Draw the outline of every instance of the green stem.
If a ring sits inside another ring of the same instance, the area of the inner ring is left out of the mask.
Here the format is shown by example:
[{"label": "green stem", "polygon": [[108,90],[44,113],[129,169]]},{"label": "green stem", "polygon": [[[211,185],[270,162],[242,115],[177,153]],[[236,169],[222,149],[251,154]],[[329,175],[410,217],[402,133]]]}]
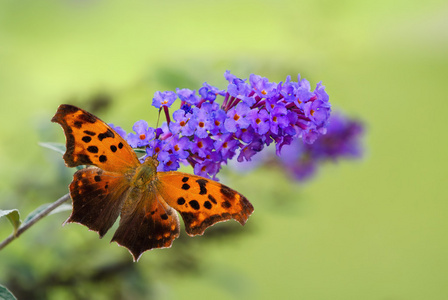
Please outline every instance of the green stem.
[{"label": "green stem", "polygon": [[24,224],[18,228],[17,232],[14,234],[12,234],[0,243],[0,250],[2,249],[11,242],[15,239],[17,238],[25,231],[33,225],[38,221],[47,215],[56,208],[65,202],[70,199],[70,195],[66,194],[57,200],[42,211],[34,216],[34,217]]}]

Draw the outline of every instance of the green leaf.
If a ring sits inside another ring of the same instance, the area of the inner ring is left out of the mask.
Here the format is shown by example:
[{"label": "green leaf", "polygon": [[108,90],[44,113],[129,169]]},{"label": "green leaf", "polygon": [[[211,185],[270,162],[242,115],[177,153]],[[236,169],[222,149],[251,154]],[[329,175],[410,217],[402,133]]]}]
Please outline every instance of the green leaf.
[{"label": "green leaf", "polygon": [[17,300],[17,299],[7,288],[2,285],[0,285],[0,299],[5,300]]},{"label": "green leaf", "polygon": [[18,210],[17,209],[13,209],[11,210],[0,210],[0,218],[6,216],[13,226],[14,230],[14,233],[15,235],[18,229],[21,224],[20,215]]},{"label": "green leaf", "polygon": [[[24,224],[26,224],[38,214],[40,213],[53,203],[47,203],[40,206],[30,213],[25,219],[23,223]],[[62,204],[53,210],[47,215],[49,215],[61,212],[68,211],[72,209],[72,205],[68,204]]]},{"label": "green leaf", "polygon": [[40,146],[53,150],[62,154],[64,154],[66,150],[66,149],[65,145],[61,143],[47,142],[41,142],[37,144],[41,145]]}]

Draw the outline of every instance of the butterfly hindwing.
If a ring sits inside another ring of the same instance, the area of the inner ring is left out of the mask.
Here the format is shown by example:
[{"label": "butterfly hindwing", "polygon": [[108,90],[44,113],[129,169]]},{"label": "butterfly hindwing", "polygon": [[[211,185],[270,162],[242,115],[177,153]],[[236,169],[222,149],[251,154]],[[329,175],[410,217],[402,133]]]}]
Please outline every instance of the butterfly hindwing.
[{"label": "butterfly hindwing", "polygon": [[129,185],[124,177],[116,173],[107,172],[95,167],[90,167],[79,170],[74,174],[74,178],[70,186],[70,194],[72,198],[73,206],[73,210],[71,216],[67,219],[66,223],[75,222],[87,226],[90,230],[97,231],[101,238],[114,223],[118,217],[122,205],[128,193]]},{"label": "butterfly hindwing", "polygon": [[143,192],[135,188],[129,195],[122,208],[121,215],[120,224],[112,239],[114,241],[128,249],[136,262],[143,252],[155,248],[163,248],[170,247],[174,239],[179,236],[180,229],[178,216],[174,209],[168,206],[161,196],[150,189]]},{"label": "butterfly hindwing", "polygon": [[158,176],[160,183],[158,189],[159,192],[169,205],[178,211],[184,220],[186,231],[189,235],[199,235],[203,234],[206,228],[216,223],[230,219],[236,219],[240,224],[244,225],[254,209],[252,205],[244,196],[232,189],[215,181],[198,176],[179,172],[159,172]]},{"label": "butterfly hindwing", "polygon": [[52,121],[58,123],[63,127],[66,137],[66,152],[63,157],[68,167],[72,167],[80,165],[94,165],[106,171],[117,172],[124,172],[130,168],[138,166],[139,162],[137,156],[124,139],[105,123],[95,116],[81,109],[71,105],[60,105]]}]

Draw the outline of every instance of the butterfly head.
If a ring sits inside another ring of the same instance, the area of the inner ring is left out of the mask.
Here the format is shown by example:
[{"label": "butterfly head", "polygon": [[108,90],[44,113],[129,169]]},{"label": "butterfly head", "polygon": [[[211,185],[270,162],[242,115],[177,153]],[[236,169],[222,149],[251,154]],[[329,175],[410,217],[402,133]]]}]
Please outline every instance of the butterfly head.
[{"label": "butterfly head", "polygon": [[159,162],[157,158],[157,154],[154,154],[154,155],[146,157],[144,161],[144,164],[151,165],[157,168],[157,167],[159,164]]}]

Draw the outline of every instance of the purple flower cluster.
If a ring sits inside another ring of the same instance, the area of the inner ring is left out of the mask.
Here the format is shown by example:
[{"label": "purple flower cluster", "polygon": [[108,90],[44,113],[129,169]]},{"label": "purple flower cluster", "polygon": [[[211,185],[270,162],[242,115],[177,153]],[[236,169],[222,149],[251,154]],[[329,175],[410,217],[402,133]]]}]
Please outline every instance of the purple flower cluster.
[{"label": "purple flower cluster", "polygon": [[327,133],[321,136],[312,144],[306,144],[299,140],[294,140],[291,144],[284,147],[280,155],[276,155],[274,149],[269,149],[256,156],[249,162],[238,163],[230,163],[231,168],[239,172],[244,172],[252,170],[263,165],[280,167],[282,170],[286,170],[295,180],[302,181],[308,180],[314,175],[321,164],[326,161],[331,161],[335,162],[343,159],[358,158],[362,156],[362,140],[364,129],[362,123],[356,120],[348,118],[340,113],[332,113],[327,128]]},{"label": "purple flower cluster", "polygon": [[364,129],[362,123],[356,120],[350,119],[339,113],[333,113],[329,121],[326,134],[318,138],[312,145],[303,143],[299,141],[294,141],[289,145],[283,148],[282,152],[279,158],[280,165],[290,172],[295,179],[302,181],[308,179],[315,174],[317,167],[325,161],[336,161],[343,158],[359,158],[362,154],[362,144],[361,140]]},{"label": "purple flower cluster", "polygon": [[[159,128],[152,128],[143,120],[136,122],[133,127],[134,132],[127,135],[126,139],[132,148],[145,147],[147,155],[156,155],[160,163],[157,170],[162,171],[178,170],[180,161],[194,166],[194,173],[201,176],[214,178],[224,163],[236,156],[238,161],[250,161],[252,156],[274,142],[279,154],[282,147],[299,138],[308,144],[312,143],[321,135],[325,133],[331,109],[328,96],[320,82],[312,92],[309,82],[299,76],[297,82],[292,81],[289,75],[284,82],[274,83],[263,77],[251,73],[249,80],[237,78],[228,71],[224,74],[228,84],[226,91],[205,83],[197,92],[189,89],[177,89],[176,91],[156,92],[152,102],[153,106],[164,111],[167,121]],[[180,100],[179,108],[173,111],[172,117],[169,112],[176,100]],[[222,102],[217,102],[220,97]]]}]

